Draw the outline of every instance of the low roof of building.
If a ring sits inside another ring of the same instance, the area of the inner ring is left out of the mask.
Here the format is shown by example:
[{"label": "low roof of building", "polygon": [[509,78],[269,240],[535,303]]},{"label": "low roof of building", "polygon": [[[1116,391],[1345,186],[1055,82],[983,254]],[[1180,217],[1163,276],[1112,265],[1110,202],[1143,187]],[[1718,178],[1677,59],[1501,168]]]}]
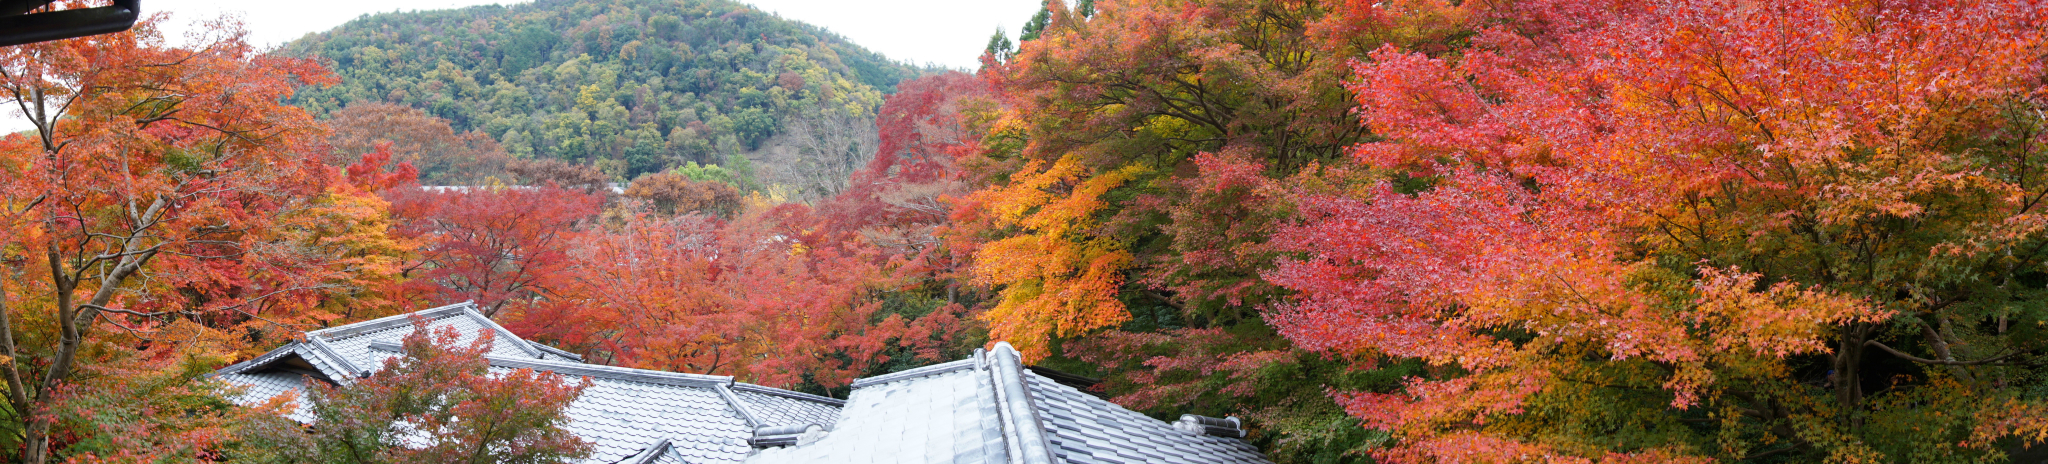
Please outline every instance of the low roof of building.
[{"label": "low roof of building", "polygon": [[[835,421],[842,400],[732,381],[731,377],[624,368],[583,363],[576,355],[521,339],[476,311],[474,305],[463,303],[412,313],[429,320],[430,328],[453,327],[463,333],[463,344],[473,340],[479,330],[496,332],[488,356],[495,372],[524,368],[590,379],[591,383],[567,409],[569,431],[596,444],[588,463],[643,462],[738,463],[754,451],[747,442],[757,427]],[[302,390],[307,379],[345,384],[382,366],[386,358],[399,355],[402,339],[413,330],[408,314],[307,332],[304,341],[293,342],[256,358],[220,369],[215,378],[248,387],[234,401],[245,404],[258,404],[284,392]],[[292,417],[304,421],[311,420],[301,407]]]},{"label": "low roof of building", "polygon": [[[596,451],[585,463],[796,463],[915,462],[1000,463],[1264,463],[1269,461],[1244,440],[1237,420],[1185,416],[1177,424],[1156,420],[1059,383],[1022,366],[1018,353],[1005,342],[962,360],[857,380],[848,401],[733,381],[731,377],[623,368],[583,363],[577,355],[518,338],[465,303],[309,332],[304,339],[218,371],[215,378],[246,387],[234,402],[257,405],[287,391],[303,391],[308,380],[347,385],[381,367],[386,359],[400,354],[402,339],[413,329],[409,316],[421,316],[434,328],[455,327],[468,343],[480,331],[495,332],[488,356],[494,372],[525,368],[587,378],[592,382],[567,410],[569,431],[596,444]],[[302,407],[292,418],[310,421]]]},{"label": "low roof of building", "polygon": [[746,464],[906,462],[999,463],[1011,462],[1108,463],[1268,463],[1258,450],[1241,439],[1242,429],[1200,431],[1154,419],[1054,381],[1022,366],[1018,352],[1006,343],[998,343],[990,350],[978,350],[972,358],[857,381],[835,427],[804,444],[765,449],[746,460]]}]

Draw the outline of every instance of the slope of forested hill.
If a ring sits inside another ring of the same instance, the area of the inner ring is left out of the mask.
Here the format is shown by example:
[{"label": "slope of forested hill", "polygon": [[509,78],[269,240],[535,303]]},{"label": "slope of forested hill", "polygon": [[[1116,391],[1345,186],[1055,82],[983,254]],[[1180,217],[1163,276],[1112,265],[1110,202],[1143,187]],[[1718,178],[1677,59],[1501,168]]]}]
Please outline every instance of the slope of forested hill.
[{"label": "slope of forested hill", "polygon": [[824,30],[723,0],[541,0],[526,4],[369,15],[332,30],[285,44],[280,54],[320,58],[341,76],[341,85],[303,89],[294,102],[323,117],[354,102],[379,101],[414,106],[448,120],[457,131],[478,130],[496,139],[515,157],[590,163],[621,180],[694,162],[709,164],[752,164],[759,180],[804,197],[830,192],[874,150],[872,116],[884,93],[919,70],[888,60]]}]

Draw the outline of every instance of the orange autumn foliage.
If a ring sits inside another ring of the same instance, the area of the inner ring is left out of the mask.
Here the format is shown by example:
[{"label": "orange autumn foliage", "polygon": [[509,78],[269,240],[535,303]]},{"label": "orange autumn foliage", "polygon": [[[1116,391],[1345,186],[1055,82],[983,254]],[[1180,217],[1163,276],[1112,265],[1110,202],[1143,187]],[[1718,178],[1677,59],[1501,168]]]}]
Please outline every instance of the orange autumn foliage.
[{"label": "orange autumn foliage", "polygon": [[1022,234],[983,244],[975,256],[976,283],[1002,287],[997,305],[984,315],[995,338],[1011,340],[1029,358],[1047,355],[1045,340],[1115,325],[1129,318],[1121,302],[1115,298],[1117,288],[1123,284],[1123,270],[1131,265],[1132,255],[1113,239],[1087,236],[1087,230],[1099,225],[1094,218],[1106,205],[1101,195],[1125,182],[1136,167],[1083,180],[1079,159],[1069,156],[1052,163],[1032,163],[1014,174],[1011,185],[977,192],[969,199],[990,211],[994,227],[1016,227]]},{"label": "orange autumn foliage", "polygon": [[[299,85],[333,83],[327,71],[308,61],[265,55],[244,41],[240,25],[223,20],[204,24],[196,48],[169,47],[156,30],[157,16],[126,32],[0,49],[0,94],[26,113],[35,130],[0,137],[0,270],[0,355],[11,429],[19,431],[21,448],[2,451],[24,462],[42,463],[58,453],[115,457],[126,451],[98,449],[90,429],[67,426],[54,441],[52,427],[66,398],[119,399],[131,383],[112,378],[83,383],[84,372],[111,373],[124,362],[169,368],[162,359],[134,359],[172,352],[183,344],[241,339],[208,334],[225,328],[258,340],[281,324],[315,323],[319,305],[355,297],[389,273],[385,260],[351,253],[349,245],[382,241],[382,228],[358,226],[381,215],[378,205],[361,203],[361,192],[345,187],[339,173],[309,154],[321,130],[305,112],[282,104]],[[242,348],[233,344],[209,344],[188,354],[210,359]]]}]

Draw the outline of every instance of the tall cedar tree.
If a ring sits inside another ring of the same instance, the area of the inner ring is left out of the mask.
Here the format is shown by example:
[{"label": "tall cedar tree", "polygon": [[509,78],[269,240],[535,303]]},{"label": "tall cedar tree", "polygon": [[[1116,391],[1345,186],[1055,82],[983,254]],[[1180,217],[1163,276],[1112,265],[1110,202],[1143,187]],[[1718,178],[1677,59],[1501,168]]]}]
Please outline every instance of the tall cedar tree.
[{"label": "tall cedar tree", "polygon": [[1548,0],[1507,3],[1411,1],[1368,6],[1360,0],[1345,11],[1352,27],[1429,20],[1463,38],[1437,47],[1383,47],[1358,64],[1352,86],[1370,128],[1386,138],[1353,150],[1356,162],[1404,170],[1404,175],[1364,190],[1304,195],[1307,223],[1282,229],[1274,242],[1299,255],[1267,276],[1302,296],[1269,317],[1302,347],[1359,360],[1413,359],[1430,366],[1395,393],[1339,392],[1339,401],[1371,427],[1394,431],[1395,445],[1376,456],[1391,462],[1694,462],[1755,459],[1839,462],[1973,462],[2002,460],[2001,448],[2048,437],[2048,403],[2041,399],[2048,218],[2044,216],[2042,81],[2048,11],[2041,2],[1989,0],[1881,1],[1720,1]]},{"label": "tall cedar tree", "polygon": [[239,25],[221,22],[207,24],[197,49],[166,48],[152,18],[128,32],[0,49],[0,92],[27,115],[35,130],[0,138],[0,276],[0,375],[6,382],[8,432],[24,442],[5,451],[29,463],[48,462],[57,450],[51,439],[53,402],[76,382],[95,351],[123,349],[109,341],[154,337],[159,327],[181,319],[219,326],[241,319],[282,317],[280,302],[300,301],[309,290],[328,287],[352,265],[323,248],[290,239],[310,231],[292,224],[317,207],[329,172],[315,158],[301,155],[318,130],[305,112],[280,104],[299,85],[333,82],[323,69],[306,61],[262,55],[243,41]]}]

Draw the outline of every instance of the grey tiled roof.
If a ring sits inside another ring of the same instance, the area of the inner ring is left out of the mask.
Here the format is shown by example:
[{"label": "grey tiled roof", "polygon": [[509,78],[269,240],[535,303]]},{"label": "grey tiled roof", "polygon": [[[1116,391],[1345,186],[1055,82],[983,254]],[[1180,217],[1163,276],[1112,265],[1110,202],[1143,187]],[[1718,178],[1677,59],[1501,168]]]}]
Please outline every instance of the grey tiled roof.
[{"label": "grey tiled roof", "polygon": [[[1241,440],[1187,432],[1025,370],[1016,351],[1003,342],[968,359],[856,380],[848,401],[736,382],[730,377],[656,371],[587,364],[577,355],[519,339],[465,303],[416,312],[434,327],[454,327],[463,333],[465,343],[481,331],[496,332],[488,358],[496,374],[518,369],[548,371],[589,382],[581,395],[566,408],[567,430],[596,444],[586,464],[730,464],[927,462],[932,463],[1267,463],[1258,450]],[[286,392],[304,391],[308,379],[347,385],[363,371],[381,370],[384,360],[399,354],[403,337],[413,329],[406,315],[308,332],[305,339],[220,370],[212,377],[244,388],[230,400],[243,404],[259,404]],[[822,427],[792,441],[774,431],[762,432],[763,444],[797,444],[757,450],[749,441],[762,428],[814,425]],[[302,408],[289,417],[311,421]]]},{"label": "grey tiled roof", "polygon": [[1028,371],[1024,377],[1060,462],[1083,463],[1163,463],[1188,464],[1223,463],[1268,463],[1256,448],[1240,439],[1188,434],[1175,429],[1171,425],[1079,391]]},{"label": "grey tiled roof", "polygon": [[[229,399],[239,404],[251,405],[264,403],[270,399],[289,392],[302,395],[307,378],[307,374],[279,371],[254,374],[233,374],[233,379],[227,379],[230,383],[244,387],[240,395]],[[312,417],[304,408],[297,408],[292,411],[288,417],[303,422],[311,421]]]},{"label": "grey tiled roof", "polygon": [[[590,381],[582,394],[565,411],[570,420],[565,429],[596,444],[586,463],[635,463],[700,464],[739,463],[754,450],[746,441],[758,425],[749,420],[751,416],[768,425],[797,421],[830,421],[836,419],[839,400],[731,381],[732,377],[677,373],[585,364],[575,355],[522,340],[487,319],[466,303],[412,313],[429,320],[430,328],[453,327],[463,333],[463,343],[473,340],[479,330],[496,332],[488,357],[496,374],[522,368],[553,372]],[[354,381],[356,370],[379,370],[385,359],[397,355],[401,341],[413,328],[407,316],[395,316],[306,333],[306,341],[291,343],[256,358],[218,370],[213,378],[244,387],[232,400],[241,404],[258,404],[287,391],[303,391],[307,377],[346,384]],[[291,417],[303,421],[311,420],[300,407]]]},{"label": "grey tiled roof", "polygon": [[772,426],[814,424],[829,426],[837,422],[841,409],[834,404],[842,404],[841,400],[819,397],[805,398],[772,392],[772,388],[737,383],[731,388],[736,397],[745,404],[760,422],[759,426]]},{"label": "grey tiled roof", "polygon": [[839,464],[899,462],[961,463],[1268,463],[1256,448],[1240,439],[1193,434],[1025,370],[1016,351],[1003,342],[990,351],[976,353],[974,358],[856,381],[839,421],[824,438],[808,444],[764,449],[746,460],[748,464],[819,463]]},{"label": "grey tiled roof", "polygon": [[672,443],[668,440],[660,440],[649,445],[632,455],[616,462],[620,464],[685,464],[689,462],[676,452]]},{"label": "grey tiled roof", "polygon": [[722,463],[739,462],[752,450],[745,441],[753,431],[734,409],[711,388],[654,384],[590,376],[592,382],[566,411],[570,421],[565,428],[576,435],[595,441],[597,447],[589,462],[615,462],[639,452],[651,443],[668,440],[674,452],[691,463]]}]

